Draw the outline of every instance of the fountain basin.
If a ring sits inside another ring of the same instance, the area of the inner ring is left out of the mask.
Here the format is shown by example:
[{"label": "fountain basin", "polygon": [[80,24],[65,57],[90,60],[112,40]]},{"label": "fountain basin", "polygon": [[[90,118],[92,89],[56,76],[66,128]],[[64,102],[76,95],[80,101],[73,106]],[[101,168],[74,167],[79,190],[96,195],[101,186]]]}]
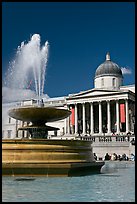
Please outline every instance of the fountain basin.
[{"label": "fountain basin", "polygon": [[12,176],[79,176],[88,175],[94,173],[100,173],[100,168],[104,165],[104,161],[100,161],[98,162],[94,160],[91,143],[91,141],[67,140],[58,140],[36,139],[24,139],[8,140],[6,139],[2,141],[2,175],[7,176],[11,175]]},{"label": "fountain basin", "polygon": [[70,115],[71,113],[71,111],[65,109],[61,109],[53,107],[19,107],[21,108],[16,108],[10,109],[8,113],[10,117],[14,118],[15,119],[24,121],[28,122],[32,122],[34,124],[45,124],[47,122],[53,122],[59,120],[64,119]]}]

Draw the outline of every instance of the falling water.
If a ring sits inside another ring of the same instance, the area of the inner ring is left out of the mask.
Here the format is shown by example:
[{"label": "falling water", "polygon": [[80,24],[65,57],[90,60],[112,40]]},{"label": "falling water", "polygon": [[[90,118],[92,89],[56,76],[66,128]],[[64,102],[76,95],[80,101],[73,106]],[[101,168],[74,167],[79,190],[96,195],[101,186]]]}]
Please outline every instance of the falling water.
[{"label": "falling water", "polygon": [[40,43],[41,39],[39,34],[34,34],[28,42],[29,43],[22,42],[20,46],[18,46],[15,58],[9,65],[8,71],[6,75],[6,78],[4,86],[9,87],[12,89],[34,89],[36,93],[38,99],[38,103],[41,99],[41,95],[42,97],[44,89],[45,75],[48,58],[48,52],[49,44],[47,40],[44,45],[45,46],[40,47]]}]

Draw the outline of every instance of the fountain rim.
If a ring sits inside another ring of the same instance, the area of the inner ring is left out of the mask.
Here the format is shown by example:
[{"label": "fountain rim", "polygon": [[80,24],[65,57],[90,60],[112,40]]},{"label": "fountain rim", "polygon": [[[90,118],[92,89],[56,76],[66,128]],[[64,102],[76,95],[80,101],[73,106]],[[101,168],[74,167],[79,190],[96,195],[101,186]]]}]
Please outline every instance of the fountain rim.
[{"label": "fountain rim", "polygon": [[52,122],[67,118],[67,117],[71,115],[71,111],[67,109],[54,107],[47,106],[49,107],[30,106],[23,106],[19,107],[15,107],[9,110],[8,113],[9,116],[15,119],[28,122],[32,122],[34,124],[43,124],[47,122]]}]

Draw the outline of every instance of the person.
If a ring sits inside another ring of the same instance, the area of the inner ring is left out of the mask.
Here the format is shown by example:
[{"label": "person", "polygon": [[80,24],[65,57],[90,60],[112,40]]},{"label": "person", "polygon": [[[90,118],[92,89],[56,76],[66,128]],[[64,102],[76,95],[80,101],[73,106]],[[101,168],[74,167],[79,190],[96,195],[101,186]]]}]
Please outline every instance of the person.
[{"label": "person", "polygon": [[113,161],[116,160],[115,154],[114,152],[111,156],[111,160]]},{"label": "person", "polygon": [[118,158],[118,157],[116,153],[114,153],[115,159],[116,161]]},{"label": "person", "polygon": [[131,161],[135,161],[135,156],[132,152],[131,155]]},{"label": "person", "polygon": [[105,158],[105,160],[110,160],[111,157],[110,156],[108,153],[106,153]]},{"label": "person", "polygon": [[126,161],[127,159],[127,155],[124,153],[122,156],[122,160]]},{"label": "person", "polygon": [[134,137],[131,141],[131,144],[134,145],[135,145],[135,141]]},{"label": "person", "polygon": [[122,159],[121,155],[118,155],[118,160],[121,161],[122,161]]},{"label": "person", "polygon": [[94,159],[97,160],[97,156],[95,152],[94,155]]}]

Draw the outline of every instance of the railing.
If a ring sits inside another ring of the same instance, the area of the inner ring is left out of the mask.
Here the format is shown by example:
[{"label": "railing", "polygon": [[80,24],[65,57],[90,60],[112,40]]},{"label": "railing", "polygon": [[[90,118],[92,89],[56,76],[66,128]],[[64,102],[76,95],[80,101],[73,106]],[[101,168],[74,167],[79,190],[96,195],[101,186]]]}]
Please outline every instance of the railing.
[{"label": "railing", "polygon": [[104,142],[131,142],[134,137],[135,139],[135,136],[131,135],[132,136],[127,135],[123,136],[119,135],[113,136],[90,136],[84,135],[86,136],[81,136],[77,137],[81,140],[90,141],[97,142],[101,142],[99,143]]}]

